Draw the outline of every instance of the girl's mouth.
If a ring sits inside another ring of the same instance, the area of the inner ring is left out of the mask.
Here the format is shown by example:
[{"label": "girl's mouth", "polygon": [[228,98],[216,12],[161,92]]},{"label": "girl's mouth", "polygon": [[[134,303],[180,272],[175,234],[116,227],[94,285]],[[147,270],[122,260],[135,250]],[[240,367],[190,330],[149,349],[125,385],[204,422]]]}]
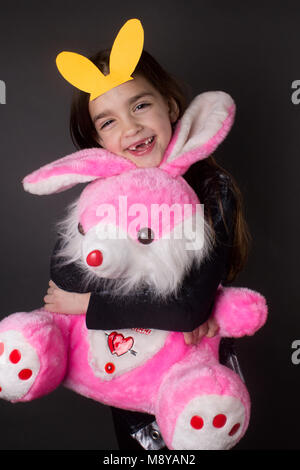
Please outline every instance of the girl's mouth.
[{"label": "girl's mouth", "polygon": [[145,141],[135,146],[132,146],[128,148],[127,149],[128,152],[135,156],[142,156],[147,154],[151,152],[154,146],[156,141],[156,137],[152,135],[152,137],[145,139]]}]

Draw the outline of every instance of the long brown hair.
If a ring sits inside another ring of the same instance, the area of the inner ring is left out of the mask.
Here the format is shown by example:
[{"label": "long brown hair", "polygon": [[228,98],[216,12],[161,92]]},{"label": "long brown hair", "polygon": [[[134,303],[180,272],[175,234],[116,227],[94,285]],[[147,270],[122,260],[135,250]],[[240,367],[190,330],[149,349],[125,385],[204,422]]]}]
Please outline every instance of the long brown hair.
[{"label": "long brown hair", "polygon": [[[220,180],[215,176],[221,174],[227,176],[230,182],[229,189],[234,196],[236,203],[233,232],[233,242],[227,275],[226,282],[232,282],[244,266],[248,258],[249,244],[251,239],[247,224],[244,217],[243,198],[237,183],[231,174],[217,163],[213,155],[195,164],[184,176],[190,184],[196,178],[200,197],[205,209],[205,217],[213,229],[212,219],[210,211],[209,196],[213,192],[217,197],[218,205],[226,228],[226,221],[224,216],[220,193]],[[153,56],[144,50],[133,75],[140,75],[147,79],[160,93],[167,101],[172,98],[176,101],[179,111],[178,119],[180,119],[187,107],[189,91],[185,83],[181,83],[163,69]],[[70,131],[72,140],[76,148],[81,149],[87,148],[100,147],[96,140],[97,134],[89,113],[88,103],[90,95],[75,89],[72,100],[70,118]],[[106,76],[109,72],[109,63],[110,49],[105,49],[89,58],[101,71]]]}]

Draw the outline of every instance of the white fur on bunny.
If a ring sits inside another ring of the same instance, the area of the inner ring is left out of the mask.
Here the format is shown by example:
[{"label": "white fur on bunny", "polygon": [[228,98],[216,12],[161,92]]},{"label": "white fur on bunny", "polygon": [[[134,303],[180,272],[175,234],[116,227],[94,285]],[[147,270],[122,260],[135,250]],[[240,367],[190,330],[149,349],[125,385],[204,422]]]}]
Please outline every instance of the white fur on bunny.
[{"label": "white fur on bunny", "polygon": [[[200,205],[197,214],[177,225],[168,237],[159,239],[148,245],[141,244],[132,238],[118,226],[118,230],[122,233],[116,238],[116,227],[112,225],[106,225],[98,224],[83,235],[78,230],[78,200],[69,207],[68,215],[58,225],[62,243],[60,250],[55,254],[62,264],[76,263],[82,274],[82,283],[86,286],[92,281],[100,281],[102,287],[109,288],[112,295],[127,295],[138,289],[145,287],[152,289],[154,296],[163,297],[176,293],[184,276],[189,270],[194,262],[199,266],[204,259],[209,256],[212,246],[212,235],[210,227],[203,217]],[[103,255],[103,263],[98,267],[91,267],[86,262],[87,255],[94,250],[99,250]],[[101,230],[105,231],[101,237]]]}]

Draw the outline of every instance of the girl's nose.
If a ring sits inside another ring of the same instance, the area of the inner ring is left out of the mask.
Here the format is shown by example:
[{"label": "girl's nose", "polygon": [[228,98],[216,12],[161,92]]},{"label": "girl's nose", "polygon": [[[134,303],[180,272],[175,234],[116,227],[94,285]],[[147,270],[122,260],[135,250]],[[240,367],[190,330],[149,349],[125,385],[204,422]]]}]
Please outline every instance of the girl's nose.
[{"label": "girl's nose", "polygon": [[123,133],[124,137],[129,137],[133,136],[137,133],[143,128],[142,125],[135,120],[131,118],[129,118],[124,122],[123,127]]}]

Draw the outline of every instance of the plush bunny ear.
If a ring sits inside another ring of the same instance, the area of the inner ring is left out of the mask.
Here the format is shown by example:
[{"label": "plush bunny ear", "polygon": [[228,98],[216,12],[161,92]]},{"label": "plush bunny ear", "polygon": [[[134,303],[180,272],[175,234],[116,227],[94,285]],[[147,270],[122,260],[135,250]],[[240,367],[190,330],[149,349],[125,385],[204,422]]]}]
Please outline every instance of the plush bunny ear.
[{"label": "plush bunny ear", "polygon": [[205,92],[197,96],[192,102],[177,125],[174,135],[167,149],[160,168],[175,176],[184,174],[192,164],[209,156],[224,139],[230,130],[234,120],[235,110],[235,104],[231,97],[227,94],[221,91]]},{"label": "plush bunny ear", "polygon": [[70,188],[79,183],[83,183],[92,181],[98,178],[102,178],[116,175],[137,167],[134,163],[120,156],[115,155],[101,148],[93,148],[91,149],[85,149],[66,156],[42,167],[27,176],[23,180],[23,186],[25,190],[33,194],[44,195],[60,192]]}]

